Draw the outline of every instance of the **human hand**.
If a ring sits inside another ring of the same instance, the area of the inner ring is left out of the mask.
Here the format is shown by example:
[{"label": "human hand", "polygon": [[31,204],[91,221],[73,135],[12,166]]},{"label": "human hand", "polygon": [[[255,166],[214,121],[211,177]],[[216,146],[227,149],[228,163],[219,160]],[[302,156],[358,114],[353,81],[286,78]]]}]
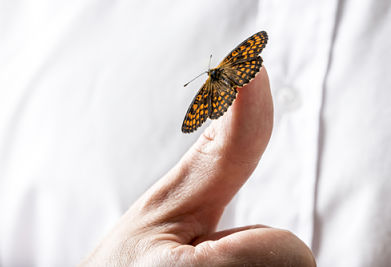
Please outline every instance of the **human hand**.
[{"label": "human hand", "polygon": [[[265,149],[271,135],[273,120],[273,108],[268,77],[264,66],[260,72],[252,82],[240,90],[237,99],[224,116],[210,125],[174,168],[153,186],[131,206],[111,232],[81,265],[86,266],[298,266],[303,267],[316,265],[311,253],[304,243],[288,231],[257,225],[243,227],[219,232],[214,232],[225,207],[252,173]],[[254,205],[265,205],[265,203],[254,203]]]}]

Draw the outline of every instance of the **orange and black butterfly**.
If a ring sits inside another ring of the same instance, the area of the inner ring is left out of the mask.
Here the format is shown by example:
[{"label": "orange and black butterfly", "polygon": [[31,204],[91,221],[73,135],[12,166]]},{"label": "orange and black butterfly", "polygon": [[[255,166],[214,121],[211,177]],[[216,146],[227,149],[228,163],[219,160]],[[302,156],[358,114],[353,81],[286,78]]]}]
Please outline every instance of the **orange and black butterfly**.
[{"label": "orange and black butterfly", "polygon": [[264,30],[253,35],[244,41],[228,54],[218,66],[205,72],[209,77],[199,91],[193,100],[185,116],[182,126],[182,132],[186,133],[190,133],[194,131],[204,123],[208,117],[211,119],[216,119],[222,116],[235,99],[237,94],[237,88],[246,85],[254,78],[261,68],[263,60],[259,55],[267,43],[268,37]]}]

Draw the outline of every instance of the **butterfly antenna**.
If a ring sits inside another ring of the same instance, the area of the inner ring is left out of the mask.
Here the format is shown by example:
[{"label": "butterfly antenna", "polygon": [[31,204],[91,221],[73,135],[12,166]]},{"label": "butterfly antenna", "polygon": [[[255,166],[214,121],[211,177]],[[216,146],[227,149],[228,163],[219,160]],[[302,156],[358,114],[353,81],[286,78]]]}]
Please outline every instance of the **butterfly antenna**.
[{"label": "butterfly antenna", "polygon": [[185,87],[190,83],[202,75],[209,72],[210,71],[210,67],[212,55],[210,55],[209,65],[208,67],[208,71],[206,71],[200,74],[188,82],[189,83],[184,84],[184,88]]},{"label": "butterfly antenna", "polygon": [[202,75],[208,72],[206,71],[202,73],[197,76],[188,82],[189,83],[184,84],[184,88],[185,87],[190,83]]}]

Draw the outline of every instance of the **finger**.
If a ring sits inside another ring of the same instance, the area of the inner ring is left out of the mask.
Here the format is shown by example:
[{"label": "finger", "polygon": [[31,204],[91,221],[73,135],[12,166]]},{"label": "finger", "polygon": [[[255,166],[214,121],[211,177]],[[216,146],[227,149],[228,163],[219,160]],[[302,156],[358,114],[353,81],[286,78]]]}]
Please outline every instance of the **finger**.
[{"label": "finger", "polygon": [[259,225],[252,225],[234,228],[216,232],[212,233],[211,234],[207,236],[203,236],[198,239],[197,239],[191,244],[195,246],[203,242],[208,241],[215,241],[227,236],[231,235],[235,233],[252,229],[263,228],[269,228],[268,226],[257,224]]},{"label": "finger", "polygon": [[236,100],[233,105],[222,118],[212,123],[205,131],[198,140],[171,171],[157,183],[140,199],[135,209],[153,213],[154,220],[158,215],[163,222],[169,218],[176,218],[190,214],[201,224],[213,228],[217,222],[224,208],[247,179],[257,165],[260,158],[265,149],[270,137],[273,123],[273,108],[267,71],[262,67],[259,74],[246,86],[240,89]]},{"label": "finger", "polygon": [[203,262],[205,266],[295,266],[308,267],[316,265],[313,255],[307,246],[299,239],[289,231],[282,230],[271,228],[257,228],[239,231],[215,241],[206,241],[196,246],[194,254],[198,262]]}]

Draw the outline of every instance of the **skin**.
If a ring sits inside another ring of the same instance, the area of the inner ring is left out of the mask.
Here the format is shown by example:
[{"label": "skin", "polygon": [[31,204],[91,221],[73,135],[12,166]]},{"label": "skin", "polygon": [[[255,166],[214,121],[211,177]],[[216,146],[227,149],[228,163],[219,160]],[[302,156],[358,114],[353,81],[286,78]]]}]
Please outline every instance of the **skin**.
[{"label": "skin", "polygon": [[[312,253],[305,244],[289,231],[258,225],[249,226],[218,232],[214,230],[226,206],[255,169],[269,141],[273,124],[273,106],[268,76],[263,66],[259,74],[247,86],[240,88],[237,98],[224,116],[212,123],[183,157],[172,169],[136,201],[122,217],[117,224],[80,266],[270,266],[316,266]],[[260,206],[265,203],[255,203]]]}]

